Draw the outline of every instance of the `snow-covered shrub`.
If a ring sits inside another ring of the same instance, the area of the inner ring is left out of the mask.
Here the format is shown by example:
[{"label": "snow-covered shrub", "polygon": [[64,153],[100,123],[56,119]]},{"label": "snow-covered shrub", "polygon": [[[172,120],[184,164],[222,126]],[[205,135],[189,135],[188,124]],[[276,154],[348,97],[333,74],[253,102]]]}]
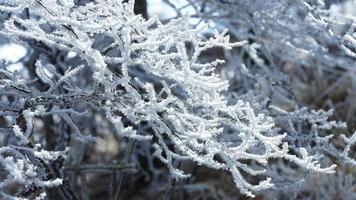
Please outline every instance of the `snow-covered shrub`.
[{"label": "snow-covered shrub", "polygon": [[[256,112],[264,113],[272,117],[277,127],[281,128],[281,133],[287,132],[286,140],[290,142],[290,148],[294,150],[303,146],[310,152],[321,154],[321,162],[336,162],[342,165],[348,162],[354,168],[354,152],[351,140],[356,135],[351,136],[355,129],[355,111],[354,107],[355,87],[356,48],[355,47],[356,31],[355,27],[356,23],[355,13],[352,13],[355,1],[279,1],[269,0],[264,2],[239,0],[225,1],[213,1],[207,0],[182,2],[165,0],[178,14],[189,13],[196,19],[191,22],[197,25],[202,22],[209,23],[219,29],[229,28],[229,34],[235,40],[246,40],[250,43],[239,49],[228,52],[223,52],[227,65],[221,69],[222,77],[230,81],[230,90],[232,98],[241,99],[250,103]],[[348,176],[354,172],[341,167],[339,175],[343,173]],[[281,170],[285,164],[278,162],[276,167]],[[316,187],[309,187],[311,193],[315,192]],[[293,176],[291,170],[286,172]],[[282,185],[287,182],[282,181]]]},{"label": "snow-covered shrub", "polygon": [[[169,172],[169,182],[190,177],[189,172],[182,169],[181,163],[191,163],[230,174],[238,191],[245,195],[254,197],[256,192],[274,188],[277,181],[289,174],[274,172],[275,167],[283,167],[283,172],[296,171],[301,172],[333,173],[336,166],[333,159],[322,160],[324,149],[333,148],[329,129],[345,128],[345,124],[329,120],[330,112],[313,110],[301,107],[288,85],[284,83],[289,77],[273,63],[278,62],[302,65],[306,62],[318,63],[332,61],[346,69],[353,67],[353,35],[348,32],[338,44],[342,55],[326,55],[321,59],[325,47],[334,42],[334,35],[316,35],[324,28],[323,19],[314,19],[311,4],[301,1],[294,6],[276,0],[267,6],[251,1],[200,1],[207,9],[216,9],[217,14],[254,16],[243,21],[249,25],[233,27],[233,21],[217,21],[219,25],[230,29],[218,31],[207,31],[205,26],[194,27],[190,23],[190,18],[182,15],[163,24],[156,15],[147,20],[134,13],[134,1],[124,2],[117,0],[78,1],[70,0],[20,0],[16,1],[3,1],[0,6],[1,11],[8,14],[3,21],[0,35],[27,47],[27,55],[21,60],[23,68],[10,72],[10,63],[3,62],[0,70],[1,120],[2,131],[1,164],[8,172],[4,174],[1,190],[3,198],[36,198],[89,199],[86,171],[105,171],[113,174],[109,197],[115,199],[119,196],[124,174],[120,171],[139,166],[138,170],[145,167],[140,162],[141,157],[146,157],[151,177],[159,179],[161,172],[154,167],[158,160],[166,166]],[[286,41],[288,36],[279,26],[302,26],[296,17],[296,24],[287,23],[285,16],[279,16],[285,9],[292,14],[303,8],[309,19],[314,34],[321,38],[319,44],[314,37],[308,42],[296,40],[294,44]],[[353,163],[349,153],[351,147],[355,142],[354,136],[348,139],[345,135],[346,147],[343,152],[335,148],[330,151],[337,158]],[[277,32],[254,35],[250,45],[249,27],[263,28],[268,26]],[[259,40],[281,41],[264,50],[268,44]],[[312,52],[319,60],[310,61],[304,56]],[[288,52],[277,60],[271,52]],[[210,51],[224,52],[223,59],[218,56],[211,56]],[[112,138],[112,143],[101,142],[101,138]],[[80,183],[80,194],[76,194],[78,178]],[[266,13],[270,13],[268,22],[262,18]],[[283,101],[287,101],[293,109],[284,106]],[[104,147],[109,145],[117,149],[109,150]],[[108,159],[115,159],[116,162],[107,163]],[[237,42],[230,42],[231,35]],[[214,12],[206,10],[215,18]],[[310,143],[316,143],[316,149]],[[192,185],[186,190],[192,190]]]}]

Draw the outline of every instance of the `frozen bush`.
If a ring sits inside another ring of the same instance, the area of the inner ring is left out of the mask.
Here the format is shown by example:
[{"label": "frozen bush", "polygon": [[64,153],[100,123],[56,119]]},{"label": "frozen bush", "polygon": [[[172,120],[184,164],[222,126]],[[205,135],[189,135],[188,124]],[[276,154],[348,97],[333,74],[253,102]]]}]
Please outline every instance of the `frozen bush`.
[{"label": "frozen bush", "polygon": [[[190,162],[230,174],[239,192],[253,198],[255,193],[276,187],[274,181],[284,177],[284,173],[273,173],[272,167],[279,163],[288,163],[281,166],[292,171],[307,173],[334,173],[336,166],[333,159],[323,160],[324,150],[332,147],[329,130],[336,128],[346,128],[344,123],[329,120],[331,112],[302,108],[292,94],[282,79],[286,77],[274,64],[273,54],[265,50],[269,38],[272,43],[269,50],[276,52],[288,52],[277,62],[293,62],[301,65],[309,61],[305,56],[316,55],[315,63],[326,62],[333,66],[339,65],[346,69],[351,68],[354,60],[353,43],[354,35],[348,29],[337,44],[342,55],[326,54],[324,48],[335,43],[334,33],[317,34],[326,27],[324,18],[315,18],[313,7],[303,0],[290,7],[284,2],[274,1],[266,7],[253,1],[200,1],[208,9],[215,9],[218,14],[245,14],[250,17],[245,28],[236,27],[231,20],[217,22],[230,30],[209,30],[204,26],[192,27],[189,17],[182,15],[163,24],[155,14],[148,20],[134,13],[134,1],[123,2],[115,0],[80,1],[68,0],[23,0],[1,2],[0,10],[8,15],[4,17],[1,35],[28,48],[27,55],[21,59],[24,67],[13,72],[9,70],[10,64],[4,61],[0,70],[0,112],[3,137],[0,161],[7,172],[1,184],[3,198],[36,198],[89,199],[86,171],[108,171],[113,174],[131,168],[136,164],[143,168],[140,157],[145,155],[154,176],[159,174],[153,163],[158,160],[168,168],[170,181],[189,178],[191,174],[180,167],[180,163]],[[288,42],[289,33],[303,24],[297,16],[295,24],[290,24],[285,16],[279,16],[282,12],[300,13],[309,20],[308,26],[315,28],[304,34],[300,33],[294,43]],[[110,138],[110,134],[117,143],[110,144],[119,151],[116,161],[108,165],[105,158],[100,158],[100,152],[107,152],[104,147],[90,147],[102,137]],[[355,140],[345,136],[346,146],[343,152],[336,149],[331,150],[335,157],[353,163],[348,153]],[[124,171],[118,178],[113,178],[110,190],[110,198],[116,199],[119,195]],[[269,26],[275,31],[254,36],[252,44],[248,33],[251,26],[261,28]],[[223,58],[209,55],[211,51],[224,51]],[[277,104],[285,99],[295,110]],[[299,38],[307,38],[308,34],[316,35],[307,43]],[[240,11],[234,12],[224,6],[231,4]],[[80,179],[80,194],[75,193],[78,180]],[[246,53],[250,61],[245,60],[240,52]],[[314,149],[309,145],[313,142],[319,147]],[[230,42],[231,35],[238,42]],[[268,13],[267,21],[261,16]],[[288,26],[283,32],[280,26]],[[270,76],[258,75],[265,72]],[[280,92],[277,85],[282,85]]]}]

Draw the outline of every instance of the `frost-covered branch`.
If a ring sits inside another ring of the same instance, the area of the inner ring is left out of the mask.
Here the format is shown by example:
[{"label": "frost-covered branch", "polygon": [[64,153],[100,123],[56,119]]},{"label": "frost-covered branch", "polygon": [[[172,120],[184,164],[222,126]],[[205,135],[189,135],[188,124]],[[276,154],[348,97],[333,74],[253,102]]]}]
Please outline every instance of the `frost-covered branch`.
[{"label": "frost-covered branch", "polygon": [[[47,116],[59,117],[66,126],[65,134],[59,137],[60,142],[72,137],[71,143],[90,142],[96,139],[87,131],[82,130],[73,116],[84,116],[91,112],[102,112],[114,128],[116,137],[124,137],[152,144],[153,155],[167,166],[173,178],[178,179],[186,178],[190,175],[175,165],[175,162],[192,161],[198,165],[229,172],[241,193],[253,197],[255,192],[264,190],[274,187],[273,178],[267,176],[267,168],[276,158],[288,161],[309,172],[333,173],[336,165],[322,167],[318,162],[318,154],[310,155],[303,146],[290,148],[287,133],[281,133],[276,125],[277,117],[273,117],[250,104],[247,98],[236,99],[227,94],[230,84],[217,73],[216,67],[224,63],[221,59],[205,59],[204,54],[210,50],[222,49],[227,52],[247,42],[231,42],[227,30],[220,32],[216,31],[206,40],[200,34],[202,30],[191,26],[188,17],[175,18],[163,24],[156,15],[148,21],[133,12],[134,2],[123,3],[115,0],[101,0],[79,5],[70,0],[51,1],[47,0],[30,0],[28,1],[17,1],[1,5],[0,10],[12,14],[5,22],[0,34],[16,41],[27,42],[40,42],[45,48],[41,51],[74,53],[79,61],[70,66],[40,54],[32,66],[35,70],[35,77],[29,77],[15,73],[10,73],[5,63],[5,69],[1,69],[1,94],[5,99],[1,106],[1,115],[8,117],[8,123],[12,127],[19,144],[25,144],[34,139],[33,134],[36,130],[35,119]],[[31,149],[32,153],[45,159],[57,157],[57,152],[44,152]],[[4,157],[4,167],[23,165],[24,156],[20,156],[17,162]],[[60,179],[55,179],[50,182],[39,182],[36,178],[35,184],[41,187],[54,186],[60,184]],[[139,128],[143,124],[147,124],[150,130],[142,133]],[[35,87],[33,81],[40,81],[45,87]],[[22,177],[26,171],[22,166],[17,176]],[[256,177],[258,181],[253,183],[245,176]],[[252,56],[254,52],[253,45],[249,50]],[[32,166],[31,161],[26,161],[27,166]],[[30,16],[26,16],[22,12],[28,12]],[[81,163],[78,157],[75,164]],[[26,178],[20,179],[27,184]],[[21,126],[16,123],[22,121]],[[75,149],[70,153],[75,154]]]}]

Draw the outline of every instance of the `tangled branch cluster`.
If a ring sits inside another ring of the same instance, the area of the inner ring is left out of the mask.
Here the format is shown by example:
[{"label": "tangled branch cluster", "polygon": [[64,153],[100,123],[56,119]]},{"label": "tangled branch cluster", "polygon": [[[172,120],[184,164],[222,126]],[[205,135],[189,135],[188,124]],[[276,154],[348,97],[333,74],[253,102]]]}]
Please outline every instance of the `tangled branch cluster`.
[{"label": "tangled branch cluster", "polygon": [[[203,28],[192,28],[188,17],[182,16],[163,24],[156,15],[147,20],[134,13],[134,1],[101,0],[90,2],[67,0],[20,0],[1,3],[0,10],[6,13],[0,34],[25,46],[31,47],[23,61],[23,69],[13,72],[9,70],[11,63],[3,62],[0,71],[0,109],[2,141],[4,146],[0,147],[0,163],[7,172],[0,185],[3,198],[30,198],[42,199],[51,192],[57,192],[65,199],[77,199],[66,173],[70,166],[83,167],[83,146],[99,139],[95,131],[104,132],[109,130],[100,130],[101,126],[112,130],[114,137],[123,142],[125,138],[147,145],[154,150],[148,152],[167,167],[173,179],[186,179],[191,175],[179,167],[178,163],[189,161],[217,170],[230,172],[238,191],[253,198],[256,192],[273,188],[275,177],[271,168],[276,161],[293,163],[295,170],[323,173],[334,173],[336,165],[327,161],[323,167],[319,163],[323,151],[312,148],[309,144],[313,140],[321,150],[333,148],[330,141],[332,135],[321,135],[334,128],[345,128],[345,124],[329,120],[331,113],[296,107],[295,111],[287,111],[274,102],[283,95],[274,97],[278,73],[274,63],[276,59],[263,49],[272,41],[271,50],[275,52],[283,51],[283,62],[292,62],[302,65],[310,60],[298,58],[303,54],[312,54],[315,60],[309,61],[315,64],[326,63],[349,69],[355,64],[355,39],[350,26],[340,41],[335,42],[334,33],[320,34],[328,25],[324,18],[315,18],[313,6],[300,0],[313,32],[298,35],[299,39],[317,35],[306,42],[296,39],[295,43],[285,42],[292,33],[288,32],[300,22],[296,20],[295,24],[288,24],[279,12],[269,12],[276,8],[288,8],[287,2],[273,1],[270,7],[264,7],[256,1],[238,1],[231,9],[225,9],[228,2],[216,1],[200,1],[196,8],[207,8],[201,14],[218,12],[222,15],[237,15],[225,20],[223,16],[218,17],[235,39],[246,40],[242,42],[231,42],[227,31],[215,32],[206,39],[201,33]],[[343,138],[347,143],[345,150],[331,149],[331,154],[350,163],[356,163],[348,154],[356,139],[355,135]],[[223,59],[205,57],[208,51],[226,51],[226,61],[239,61],[225,63]],[[325,47],[336,42],[343,55],[325,54]],[[251,65],[246,68],[246,61],[241,57],[235,59],[235,50],[249,55]],[[250,16],[251,12],[253,17],[240,23],[229,19],[241,20],[240,15]],[[50,126],[54,132],[41,133],[45,126]],[[263,71],[273,75],[266,78],[257,74]],[[263,31],[268,25],[278,32]],[[246,45],[251,36],[256,43]],[[261,94],[264,80],[268,88]],[[215,69],[223,65],[222,75]],[[280,93],[290,91],[283,86]],[[90,125],[88,119],[97,121]],[[236,65],[231,76],[232,64]],[[254,35],[249,33],[252,26]],[[238,84],[243,87],[234,89]],[[307,137],[300,136],[307,132]],[[264,56],[259,55],[260,49]]]}]

